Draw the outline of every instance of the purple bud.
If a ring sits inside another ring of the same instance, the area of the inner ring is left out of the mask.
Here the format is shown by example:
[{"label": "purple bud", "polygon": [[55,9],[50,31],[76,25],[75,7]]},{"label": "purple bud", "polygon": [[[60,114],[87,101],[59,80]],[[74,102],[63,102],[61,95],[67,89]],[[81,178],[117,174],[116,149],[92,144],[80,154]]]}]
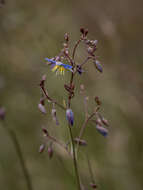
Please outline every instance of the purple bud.
[{"label": "purple bud", "polygon": [[66,117],[69,123],[69,124],[73,126],[74,120],[74,115],[71,109],[67,109],[66,112]]},{"label": "purple bud", "polygon": [[103,71],[103,70],[102,66],[98,60],[97,60],[93,63],[95,63],[95,66],[98,71],[102,73]]},{"label": "purple bud", "polygon": [[1,107],[0,110],[0,119],[3,120],[5,119],[5,116],[6,112],[4,107]]},{"label": "purple bud", "polygon": [[56,122],[56,125],[59,125],[59,122],[57,117],[56,110],[54,107],[51,112],[53,120]]},{"label": "purple bud", "polygon": [[97,131],[105,137],[108,135],[108,130],[105,128],[99,125],[96,125],[96,127]]},{"label": "purple bud", "polygon": [[53,156],[53,149],[51,144],[48,148],[48,153],[50,160]]},{"label": "purple bud", "polygon": [[39,153],[42,153],[45,149],[45,144],[41,144],[39,149]]},{"label": "purple bud", "polygon": [[47,112],[44,106],[44,104],[43,106],[40,102],[38,105],[39,110],[44,114],[48,113]]}]

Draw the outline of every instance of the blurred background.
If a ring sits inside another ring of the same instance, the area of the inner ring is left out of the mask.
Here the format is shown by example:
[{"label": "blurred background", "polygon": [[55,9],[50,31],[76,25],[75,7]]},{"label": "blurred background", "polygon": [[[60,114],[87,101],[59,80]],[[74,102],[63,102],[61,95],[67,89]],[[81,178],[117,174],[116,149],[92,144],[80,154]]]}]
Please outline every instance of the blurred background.
[{"label": "blurred background", "polygon": [[[143,2],[140,0],[124,0],[116,1],[112,0],[108,1],[102,0],[89,1],[81,0],[76,1],[54,0],[31,0],[27,1],[21,0],[15,0],[11,1],[5,0],[5,4],[1,5],[0,12],[0,105],[6,107],[6,120],[5,125],[14,130],[18,138],[28,171],[32,181],[33,190],[44,190],[48,189],[57,190],[71,190],[76,189],[71,161],[63,151],[56,147],[54,153],[53,157],[50,161],[46,150],[42,155],[38,153],[39,147],[43,140],[41,127],[44,126],[55,136],[61,140],[67,142],[69,136],[66,124],[65,114],[62,110],[57,109],[60,126],[56,126],[53,122],[51,116],[51,104],[46,103],[47,115],[42,115],[37,108],[41,94],[38,84],[43,74],[47,74],[47,81],[46,86],[50,95],[56,98],[60,103],[67,96],[63,86],[69,78],[68,71],[64,77],[55,76],[44,62],[45,57],[52,57],[58,54],[62,46],[63,38],[65,32],[69,33],[71,37],[71,46],[73,46],[73,42],[79,38],[80,33],[79,30],[81,26],[89,29],[88,37],[99,41],[97,54],[105,71],[101,74],[96,71],[90,62],[85,68],[86,72],[81,76],[77,76],[76,83],[76,95],[71,105],[75,115],[75,136],[84,119],[82,100],[78,88],[80,84],[85,84],[86,93],[89,97],[89,113],[93,110],[94,106],[93,97],[98,95],[102,101],[102,113],[110,122],[109,136],[105,138],[98,133],[93,123],[89,123],[83,138],[88,142],[88,147],[82,147],[79,162],[79,166],[82,180],[86,185],[90,183],[90,179],[86,161],[86,153],[90,158],[96,182],[100,190],[143,190],[143,119],[142,115],[143,111],[143,45],[142,41],[143,27]],[[26,183],[21,168],[20,163],[11,140],[4,128],[2,122],[0,122],[0,189],[7,190],[27,190]],[[82,47],[78,50],[77,61],[79,62],[84,59],[85,54]]]}]

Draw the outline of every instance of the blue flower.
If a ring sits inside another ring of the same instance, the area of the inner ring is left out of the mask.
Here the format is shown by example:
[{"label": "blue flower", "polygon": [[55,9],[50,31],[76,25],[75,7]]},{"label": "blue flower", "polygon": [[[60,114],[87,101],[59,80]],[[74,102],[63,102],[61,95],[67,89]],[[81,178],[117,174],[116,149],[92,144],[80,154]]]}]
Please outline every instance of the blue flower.
[{"label": "blue flower", "polygon": [[72,66],[65,64],[64,64],[61,62],[57,61],[47,58],[44,59],[50,63],[52,67],[52,71],[55,72],[57,73],[55,74],[59,74],[64,75],[65,70],[69,70],[69,71],[73,72],[72,67]]}]

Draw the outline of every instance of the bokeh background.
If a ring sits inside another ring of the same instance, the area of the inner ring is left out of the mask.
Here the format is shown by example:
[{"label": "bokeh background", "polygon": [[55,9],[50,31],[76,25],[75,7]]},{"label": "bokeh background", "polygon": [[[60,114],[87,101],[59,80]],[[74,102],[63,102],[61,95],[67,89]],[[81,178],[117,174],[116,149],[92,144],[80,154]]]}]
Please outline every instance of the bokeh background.
[{"label": "bokeh background", "polygon": [[[47,127],[50,132],[58,138],[66,142],[69,137],[65,119],[65,113],[59,109],[57,110],[60,123],[58,127],[52,122],[51,113],[51,105],[46,103],[47,115],[43,116],[39,111],[37,107],[41,93],[38,85],[42,75],[47,74],[47,88],[51,96],[55,97],[58,101],[62,102],[66,95],[63,85],[69,78],[68,73],[63,77],[56,77],[44,63],[44,57],[54,57],[61,50],[64,33],[67,32],[71,35],[71,44],[80,37],[79,28],[83,26],[89,29],[89,38],[99,40],[97,54],[104,68],[103,75],[97,72],[91,63],[86,66],[86,71],[82,76],[78,76],[76,80],[76,95],[72,105],[75,116],[75,128],[74,133],[76,134],[84,119],[82,100],[78,88],[81,83],[85,84],[86,92],[89,97],[89,112],[91,112],[94,106],[93,98],[95,95],[100,97],[103,103],[102,112],[105,117],[109,120],[110,124],[109,135],[106,139],[97,132],[93,123],[88,124],[84,137],[88,141],[88,146],[81,149],[79,164],[80,171],[84,184],[89,184],[90,180],[86,160],[86,154],[90,157],[91,162],[96,181],[100,190],[143,190],[143,184],[143,89],[143,45],[142,41],[143,27],[143,1],[123,0],[118,1],[112,0],[108,1],[102,0],[89,1],[81,0],[76,1],[54,0],[31,0],[27,1],[21,0],[16,0],[10,1],[6,0],[4,5],[0,9],[0,105],[6,107],[6,125],[14,130],[19,141],[32,183],[34,190],[44,190],[48,189],[57,190],[69,190],[76,189],[71,161],[67,156],[59,147],[55,149],[53,159],[50,161],[46,150],[42,155],[38,153],[39,146],[43,141],[41,126]],[[0,189],[7,190],[26,190],[27,188],[20,164],[12,142],[0,122]],[[84,52],[81,46],[77,58],[78,63],[85,57]]]}]

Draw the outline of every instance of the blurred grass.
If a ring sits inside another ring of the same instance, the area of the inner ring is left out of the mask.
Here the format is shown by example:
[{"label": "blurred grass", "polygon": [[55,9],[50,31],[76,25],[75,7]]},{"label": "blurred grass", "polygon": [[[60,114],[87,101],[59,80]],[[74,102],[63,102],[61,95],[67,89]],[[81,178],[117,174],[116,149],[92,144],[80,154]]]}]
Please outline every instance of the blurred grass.
[{"label": "blurred grass", "polygon": [[[142,116],[143,110],[143,74],[142,76],[143,68],[142,63],[143,59],[142,52],[143,46],[142,41],[143,25],[142,1],[131,1],[127,0],[123,1],[107,1],[103,0],[99,1],[59,1],[55,0],[51,1],[37,1],[31,0],[27,2],[14,0],[15,1],[6,1],[6,4],[0,10],[0,104],[6,107],[7,113],[7,125],[15,130],[21,146],[32,181],[35,190],[56,189],[75,189],[75,185],[73,181],[72,165],[65,155],[59,151],[55,155],[53,159],[49,161],[47,154],[39,155],[38,150],[39,146],[42,141],[41,126],[44,125],[49,127],[51,132],[63,140],[67,140],[68,136],[64,113],[58,110],[58,114],[61,125],[55,132],[56,127],[53,123],[50,114],[51,105],[47,104],[47,108],[48,112],[47,117],[43,117],[38,111],[37,106],[40,96],[40,90],[38,86],[42,74],[46,73],[48,79],[47,86],[50,93],[52,95],[62,102],[65,93],[62,87],[68,76],[61,80],[53,75],[47,67],[43,63],[46,56],[51,57],[57,54],[61,47],[61,43],[65,32],[69,32],[73,40],[77,39],[79,35],[79,29],[82,25],[90,29],[89,37],[99,39],[98,49],[97,53],[104,66],[104,72],[102,75],[96,72],[91,64],[86,67],[87,71],[81,78],[78,75],[76,83],[78,87],[83,82],[89,95],[90,111],[92,108],[92,98],[96,95],[100,96],[103,102],[103,114],[109,119],[111,127],[109,137],[105,139],[97,133],[92,123],[89,123],[84,137],[88,142],[88,147],[85,151],[83,147],[83,152],[90,155],[97,182],[101,190],[107,189],[116,190],[121,189],[126,190],[130,189],[143,190],[143,150],[142,146],[143,120]],[[1,141],[0,146],[0,189],[13,190],[21,189],[25,190],[26,187],[22,172],[11,141],[1,126],[0,128],[0,137]],[[73,101],[73,109],[75,113],[75,119],[77,131],[83,121],[83,107],[76,104],[82,105],[78,89],[76,89],[77,97]],[[84,154],[81,153],[80,167],[84,183],[89,182],[89,176],[86,164]],[[84,57],[82,50],[77,57],[78,61]],[[60,155],[63,154],[63,165],[60,164]]]}]

